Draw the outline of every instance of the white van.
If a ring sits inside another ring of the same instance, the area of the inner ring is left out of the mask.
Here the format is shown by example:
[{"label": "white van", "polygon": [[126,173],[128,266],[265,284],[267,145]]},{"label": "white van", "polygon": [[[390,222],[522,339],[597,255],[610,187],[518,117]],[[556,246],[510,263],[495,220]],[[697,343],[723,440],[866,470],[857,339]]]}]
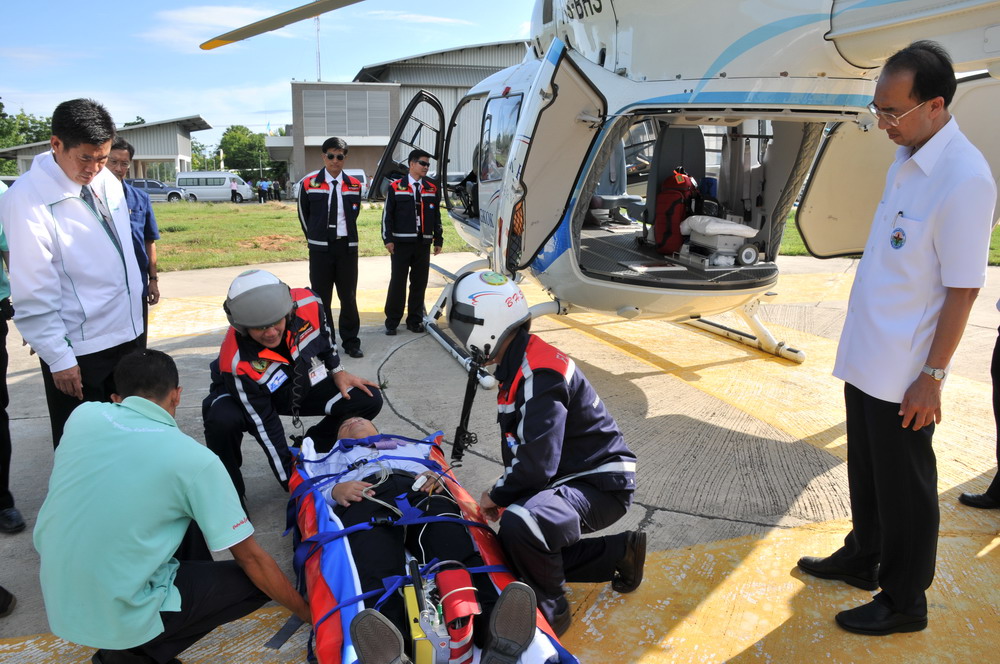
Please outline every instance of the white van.
[{"label": "white van", "polygon": [[357,179],[361,182],[361,199],[368,199],[369,184],[369,180],[363,169],[348,169],[344,168],[343,172],[348,175]]},{"label": "white van", "polygon": [[177,186],[186,190],[190,196],[190,200],[207,201],[231,201],[231,182],[235,179],[237,186],[237,202],[254,199],[254,194],[249,185],[239,176],[233,173],[225,172],[186,172],[178,173],[176,180]]}]

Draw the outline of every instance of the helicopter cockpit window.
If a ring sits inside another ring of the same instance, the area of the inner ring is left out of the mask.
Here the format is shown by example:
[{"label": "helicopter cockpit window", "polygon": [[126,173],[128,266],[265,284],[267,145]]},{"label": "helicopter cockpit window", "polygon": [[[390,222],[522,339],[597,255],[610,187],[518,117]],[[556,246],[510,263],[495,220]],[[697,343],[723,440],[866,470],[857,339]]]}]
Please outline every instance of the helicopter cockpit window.
[{"label": "helicopter cockpit window", "polygon": [[499,180],[503,178],[507,160],[512,146],[522,101],[522,95],[495,98],[488,101],[483,121],[483,132],[480,147],[479,180],[483,182]]}]

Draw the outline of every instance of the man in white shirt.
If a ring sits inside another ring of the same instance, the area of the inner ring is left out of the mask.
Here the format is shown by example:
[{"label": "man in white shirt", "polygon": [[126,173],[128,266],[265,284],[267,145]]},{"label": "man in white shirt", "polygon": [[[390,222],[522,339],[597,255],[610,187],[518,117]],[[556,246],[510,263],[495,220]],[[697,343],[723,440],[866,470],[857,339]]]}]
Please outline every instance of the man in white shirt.
[{"label": "man in white shirt", "polygon": [[840,549],[827,558],[803,557],[797,564],[802,571],[821,578],[836,579],[867,590],[883,589],[870,603],[837,614],[837,624],[850,632],[873,635],[918,631],[927,627],[926,591],[934,576],[939,517],[936,462],[932,446],[934,424],[941,421],[941,388],[953,354],[962,336],[973,302],[984,282],[996,194],[995,181],[983,156],[961,132],[947,109],[957,88],[950,57],[938,44],[921,40],[887,59],[870,108],[891,140],[899,144],[855,279],[833,374],[845,381],[848,469],[854,527]]},{"label": "man in white shirt", "polygon": [[10,268],[12,297],[17,307],[15,322],[23,338],[39,354],[55,447],[59,443],[64,423],[73,409],[84,401],[108,401],[114,390],[113,372],[119,358],[135,348],[137,337],[143,332],[142,307],[143,281],[132,244],[129,212],[122,186],[105,166],[115,135],[114,121],[102,105],[90,99],[77,99],[61,103],[52,114],[51,151],[36,156],[31,167],[0,200],[0,218],[12,250]]}]

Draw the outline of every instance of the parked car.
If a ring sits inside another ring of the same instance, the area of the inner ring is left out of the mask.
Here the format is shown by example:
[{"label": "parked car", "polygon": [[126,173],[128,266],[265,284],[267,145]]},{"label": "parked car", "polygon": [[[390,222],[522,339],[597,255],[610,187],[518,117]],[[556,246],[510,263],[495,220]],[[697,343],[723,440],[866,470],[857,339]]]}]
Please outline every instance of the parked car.
[{"label": "parked car", "polygon": [[125,181],[137,189],[146,192],[149,196],[150,200],[156,202],[160,201],[173,202],[184,200],[196,200],[189,193],[182,188],[167,185],[158,180],[150,179],[126,179]]},{"label": "parked car", "polygon": [[344,169],[343,172],[348,175],[357,179],[361,182],[362,187],[361,194],[362,199],[368,199],[369,186],[370,180],[364,171],[360,169]]},{"label": "parked car", "polygon": [[210,201],[232,201],[231,184],[235,179],[237,186],[236,203],[246,200],[253,200],[255,196],[249,185],[238,175],[224,171],[212,172],[204,172],[182,172],[177,175],[177,185],[185,189],[191,196],[191,200]]}]

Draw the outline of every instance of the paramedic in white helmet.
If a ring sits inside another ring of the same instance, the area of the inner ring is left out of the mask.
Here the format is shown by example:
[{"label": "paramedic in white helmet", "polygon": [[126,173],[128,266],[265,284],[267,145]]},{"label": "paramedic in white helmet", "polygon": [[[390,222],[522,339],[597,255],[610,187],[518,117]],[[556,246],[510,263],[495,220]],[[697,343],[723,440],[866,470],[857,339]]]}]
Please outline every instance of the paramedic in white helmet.
[{"label": "paramedic in white helmet", "polygon": [[210,391],[203,404],[206,445],[218,454],[230,475],[242,500],[245,496],[245,486],[240,470],[242,459],[240,448],[244,432],[250,432],[264,450],[275,477],[287,489],[291,459],[280,415],[325,416],[304,433],[315,438],[334,437],[342,420],[356,416],[373,419],[382,408],[382,397],[375,383],[347,372],[341,362],[319,298],[313,291],[303,288],[291,289],[270,272],[254,269],[243,272],[232,282],[224,306],[230,324],[218,356],[210,365],[212,380]]},{"label": "paramedic in white helmet", "polygon": [[633,592],[642,581],[646,542],[645,532],[634,531],[582,540],[580,535],[605,529],[626,514],[635,490],[636,457],[627,446],[615,421],[573,360],[529,331],[531,317],[521,288],[501,274],[487,271],[466,274],[455,281],[449,311],[449,326],[471,354],[486,364],[496,364],[503,475],[481,496],[480,505],[490,520],[499,520],[499,540],[518,574],[534,589],[540,610],[559,636],[569,628],[571,617],[563,582],[612,582],[612,588],[621,593]]}]

